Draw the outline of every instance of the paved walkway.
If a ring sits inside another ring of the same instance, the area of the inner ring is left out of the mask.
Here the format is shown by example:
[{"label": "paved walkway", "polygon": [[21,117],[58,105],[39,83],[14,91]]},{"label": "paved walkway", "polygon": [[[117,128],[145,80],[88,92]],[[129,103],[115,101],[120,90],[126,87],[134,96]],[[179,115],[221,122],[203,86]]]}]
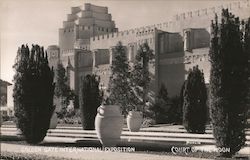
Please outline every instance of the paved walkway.
[{"label": "paved walkway", "polygon": [[[192,148],[198,151],[207,152],[217,152],[220,150],[214,145],[202,145],[198,146],[193,146]],[[244,155],[249,156],[250,159],[250,147],[248,146],[244,147],[237,153],[240,155]],[[228,150],[225,148],[222,148],[220,149],[222,153],[223,151],[225,152]]]},{"label": "paved walkway", "polygon": [[93,148],[91,151],[90,148],[65,148],[53,147],[35,146],[31,146],[16,144],[12,144],[2,143],[1,146],[2,152],[6,151],[10,152],[19,153],[31,153],[39,155],[44,155],[53,157],[64,158],[78,159],[85,160],[118,160],[116,159],[123,160],[131,160],[135,159],[146,160],[201,160],[201,158],[185,157],[172,156],[162,155],[149,154],[139,153],[128,153],[129,151],[133,152],[133,148],[115,148],[120,150],[121,151],[127,151],[125,152],[110,152],[108,148],[107,147],[107,151],[101,151],[96,149],[98,148]]}]

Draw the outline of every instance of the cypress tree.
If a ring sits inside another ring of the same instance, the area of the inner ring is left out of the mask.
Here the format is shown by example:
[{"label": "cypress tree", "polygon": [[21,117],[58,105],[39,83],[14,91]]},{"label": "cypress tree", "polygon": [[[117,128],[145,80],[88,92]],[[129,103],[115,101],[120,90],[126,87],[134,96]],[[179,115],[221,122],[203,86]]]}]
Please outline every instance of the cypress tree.
[{"label": "cypress tree", "polygon": [[247,71],[248,67],[247,56],[247,49],[249,45],[249,24],[248,26],[248,30],[245,35],[248,35],[243,39],[244,32],[240,31],[240,23],[239,18],[231,14],[227,9],[222,9],[221,24],[218,23],[218,19],[216,14],[215,21],[211,23],[212,32],[212,36],[209,54],[211,63],[210,80],[211,107],[210,109],[213,128],[213,133],[217,147],[225,147],[230,149],[230,152],[224,152],[219,155],[223,157],[231,157],[238,151],[239,151],[244,144],[246,139],[245,136],[246,115],[247,109],[246,101],[247,93],[247,77],[248,79]]},{"label": "cypress tree", "polygon": [[137,100],[135,105],[140,106],[142,112],[145,113],[145,108],[147,96],[148,91],[150,82],[151,81],[149,69],[149,64],[153,57],[153,50],[149,47],[148,43],[143,43],[139,48],[136,55],[135,60],[134,67],[131,74],[131,85],[134,89],[138,100]]},{"label": "cypress tree", "polygon": [[62,63],[59,62],[57,65],[57,67],[55,77],[56,84],[55,85],[55,100],[59,102],[60,106],[60,108],[57,114],[59,118],[63,118],[66,115],[67,111],[67,106],[69,105],[69,101],[71,98],[72,91],[71,91],[69,86],[67,84],[68,79],[67,78],[66,74],[66,70],[63,66]]},{"label": "cypress tree", "polygon": [[54,74],[53,69],[49,69],[47,54],[45,55],[43,48],[37,45],[32,45],[31,51],[28,46],[23,45],[18,51],[15,64],[13,67],[16,72],[14,78],[14,91],[13,91],[15,115],[17,119],[17,126],[22,132],[27,142],[34,144],[41,142],[44,138],[49,128],[50,120],[55,107],[53,105],[53,99],[54,89],[53,76]]},{"label": "cypress tree", "polygon": [[199,70],[198,65],[191,70],[189,72],[187,80],[184,84],[185,84],[183,92],[183,124],[186,130],[191,133],[203,133],[205,132],[205,128],[207,117],[207,108],[206,104],[207,96],[206,85],[205,87],[204,77],[203,73]]},{"label": "cypress tree", "polygon": [[83,129],[87,129],[90,130],[95,129],[94,123],[96,114],[97,114],[97,109],[100,105],[102,100],[102,93],[99,89],[99,85],[100,79],[95,75],[86,75],[83,80],[81,85],[81,98],[80,103],[81,115],[82,125]]},{"label": "cypress tree", "polygon": [[56,74],[56,81],[55,92],[55,96],[59,98],[60,97],[67,97],[68,95],[69,90],[69,86],[67,84],[68,79],[67,78],[66,74],[66,70],[63,66],[62,63],[59,62],[57,65]]},{"label": "cypress tree", "polygon": [[112,104],[116,104],[120,106],[121,108],[122,114],[125,115],[127,114],[131,107],[131,103],[130,98],[133,93],[129,84],[130,72],[129,62],[128,61],[126,48],[123,46],[121,42],[118,42],[114,49],[113,55],[113,59],[111,69],[111,73],[109,87],[108,92],[110,93],[109,98]]},{"label": "cypress tree", "polygon": [[244,52],[247,54],[248,58],[248,89],[247,102],[248,110],[247,114],[247,118],[250,118],[250,108],[249,110],[250,106],[250,18],[247,18],[249,19],[245,22],[243,22],[244,30]]},{"label": "cypress tree", "polygon": [[73,101],[74,109],[79,109],[79,96],[75,94],[73,96]]}]

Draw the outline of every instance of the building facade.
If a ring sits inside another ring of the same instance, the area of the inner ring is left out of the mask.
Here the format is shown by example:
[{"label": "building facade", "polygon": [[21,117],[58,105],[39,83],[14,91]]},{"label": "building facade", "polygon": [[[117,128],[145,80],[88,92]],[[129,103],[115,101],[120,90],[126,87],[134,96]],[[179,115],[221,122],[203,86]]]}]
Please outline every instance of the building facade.
[{"label": "building facade", "polygon": [[47,51],[49,54],[50,65],[55,66],[60,60],[67,70],[70,86],[78,95],[81,81],[85,75],[94,73],[100,76],[101,80],[101,88],[106,89],[108,85],[110,74],[110,67],[112,64],[113,47],[120,41],[126,47],[128,60],[133,64],[137,50],[142,43],[147,42],[154,53],[154,57],[150,67],[151,78],[150,93],[153,97],[158,92],[160,84],[165,84],[171,97],[179,94],[181,86],[186,78],[189,69],[197,65],[203,70],[205,78],[205,82],[209,84],[210,65],[208,56],[210,40],[210,30],[211,20],[214,19],[215,13],[218,13],[219,19],[222,8],[226,8],[241,19],[246,19],[250,17],[250,1],[239,1],[222,6],[212,7],[181,14],[174,16],[172,20],[168,22],[118,32],[112,17],[108,12],[108,7],[95,6],[89,3],[85,4],[84,9],[80,7],[71,7],[71,13],[67,15],[67,20],[63,22],[63,27],[59,29],[59,46],[49,46]]},{"label": "building facade", "polygon": [[5,117],[8,116],[14,116],[14,111],[13,96],[12,98],[13,92],[13,85],[10,83],[6,81],[4,81],[0,79],[0,108],[1,116]]}]

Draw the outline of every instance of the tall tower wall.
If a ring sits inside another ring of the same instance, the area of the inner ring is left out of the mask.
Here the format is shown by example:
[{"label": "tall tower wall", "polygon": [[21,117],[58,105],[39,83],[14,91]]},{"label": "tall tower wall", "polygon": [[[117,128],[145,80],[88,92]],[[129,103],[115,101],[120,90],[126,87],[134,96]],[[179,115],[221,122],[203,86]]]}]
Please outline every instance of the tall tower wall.
[{"label": "tall tower wall", "polygon": [[67,20],[63,22],[63,27],[59,29],[59,46],[62,54],[64,53],[62,52],[69,50],[74,49],[74,44],[76,40],[81,39],[85,40],[85,44],[89,45],[89,41],[90,37],[101,34],[104,34],[117,31],[117,28],[115,28],[115,23],[116,22],[112,21],[112,16],[108,12],[108,8],[106,7],[97,6],[87,3],[86,3],[83,10],[81,7],[72,7],[71,9],[71,13],[67,15]]},{"label": "tall tower wall", "polygon": [[91,73],[95,73],[101,76],[101,83],[107,86],[110,73],[110,68],[112,61],[112,48],[120,41],[126,46],[128,54],[128,60],[132,63],[140,44],[147,41],[150,47],[154,52],[154,64],[150,67],[150,71],[153,76],[152,83],[153,89],[154,87],[156,92],[161,83],[165,83],[171,96],[178,94],[181,86],[186,77],[189,69],[197,64],[203,70],[207,84],[209,80],[210,65],[208,57],[208,53],[210,40],[210,30],[211,20],[213,20],[216,12],[220,18],[222,8],[226,8],[241,19],[245,19],[250,17],[250,0],[234,2],[221,6],[201,9],[175,15],[172,20],[163,23],[136,28],[118,32],[112,17],[108,12],[108,8],[93,5],[88,3],[84,5],[84,10],[80,7],[71,7],[71,13],[67,15],[67,19],[63,23],[63,27],[59,29],[59,37],[60,59],[66,66],[70,60],[72,74],[70,76],[75,82],[74,86],[79,88],[79,82],[84,75]]}]

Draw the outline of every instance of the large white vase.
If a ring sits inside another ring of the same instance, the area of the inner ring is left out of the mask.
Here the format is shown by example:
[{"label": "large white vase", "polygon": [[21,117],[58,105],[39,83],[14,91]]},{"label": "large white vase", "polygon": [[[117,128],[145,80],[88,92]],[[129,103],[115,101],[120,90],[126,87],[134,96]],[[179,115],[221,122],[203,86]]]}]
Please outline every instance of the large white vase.
[{"label": "large white vase", "polygon": [[95,129],[98,137],[100,141],[103,146],[108,147],[115,146],[120,140],[120,138],[123,126],[123,117],[120,112],[120,107],[117,105],[101,105],[97,110],[97,114],[95,118]]},{"label": "large white vase", "polygon": [[129,111],[127,118],[127,123],[128,129],[132,132],[138,132],[140,129],[143,121],[143,117],[141,113],[142,112],[134,111]]}]

